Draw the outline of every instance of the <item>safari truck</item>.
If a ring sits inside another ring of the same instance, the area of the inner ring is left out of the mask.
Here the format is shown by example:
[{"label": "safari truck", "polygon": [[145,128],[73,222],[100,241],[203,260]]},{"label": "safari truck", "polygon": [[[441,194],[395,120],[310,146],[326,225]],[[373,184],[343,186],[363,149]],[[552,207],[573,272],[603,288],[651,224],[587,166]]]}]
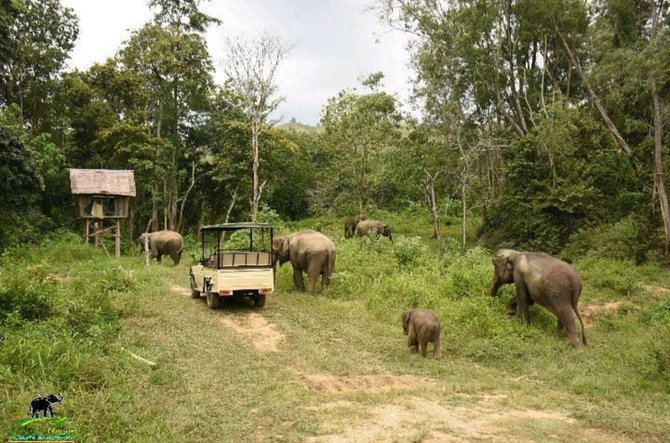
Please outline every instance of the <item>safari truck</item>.
[{"label": "safari truck", "polygon": [[200,227],[199,234],[201,245],[201,257],[198,265],[191,266],[189,272],[192,299],[206,296],[207,304],[211,309],[216,309],[223,297],[249,298],[256,307],[263,307],[266,302],[266,296],[274,292],[274,273],[272,247],[273,227],[270,223],[229,223]]}]

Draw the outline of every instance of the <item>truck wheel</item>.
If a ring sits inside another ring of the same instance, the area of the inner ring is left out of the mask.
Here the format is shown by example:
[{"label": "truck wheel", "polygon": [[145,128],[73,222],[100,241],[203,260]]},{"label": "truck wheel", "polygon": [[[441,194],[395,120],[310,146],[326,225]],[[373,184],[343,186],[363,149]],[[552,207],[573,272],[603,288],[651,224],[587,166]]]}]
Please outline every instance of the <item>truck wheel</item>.
[{"label": "truck wheel", "polygon": [[219,307],[220,303],[220,297],[218,294],[209,292],[211,293],[207,293],[207,304],[210,309],[216,309]]},{"label": "truck wheel", "polygon": [[259,308],[265,306],[266,302],[266,295],[264,294],[260,294],[254,298],[254,305]]},{"label": "truck wheel", "polygon": [[195,279],[192,275],[190,279],[191,293],[191,298],[196,299],[200,298],[201,295],[199,290],[197,289],[196,288]]}]

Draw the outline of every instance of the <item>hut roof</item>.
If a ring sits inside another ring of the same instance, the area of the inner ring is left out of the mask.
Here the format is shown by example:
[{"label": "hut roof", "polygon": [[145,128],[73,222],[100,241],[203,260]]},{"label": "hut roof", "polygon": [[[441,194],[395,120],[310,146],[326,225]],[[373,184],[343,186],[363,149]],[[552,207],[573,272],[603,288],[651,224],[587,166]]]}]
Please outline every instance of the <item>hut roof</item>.
[{"label": "hut roof", "polygon": [[134,172],[130,170],[81,169],[70,169],[70,181],[72,194],[96,194],[126,196],[136,196],[136,191],[134,177]]}]

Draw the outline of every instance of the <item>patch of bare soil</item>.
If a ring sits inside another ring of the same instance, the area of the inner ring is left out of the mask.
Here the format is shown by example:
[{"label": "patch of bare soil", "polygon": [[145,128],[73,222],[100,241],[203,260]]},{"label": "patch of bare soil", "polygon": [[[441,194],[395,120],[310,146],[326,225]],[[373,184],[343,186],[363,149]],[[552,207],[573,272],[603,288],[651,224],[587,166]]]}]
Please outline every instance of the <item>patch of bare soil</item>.
[{"label": "patch of bare soil", "polygon": [[[592,429],[581,428],[575,420],[560,412],[529,409],[512,409],[507,405],[500,403],[506,396],[501,396],[498,400],[494,397],[479,399],[472,397],[473,404],[465,406],[454,406],[444,405],[437,402],[414,397],[401,402],[372,407],[364,416],[365,420],[354,425],[349,418],[346,422],[334,420],[323,425],[328,435],[310,438],[306,441],[313,443],[333,443],[357,441],[376,442],[415,441],[436,443],[441,442],[468,442],[475,441],[504,442],[528,442],[535,441],[539,438],[551,441],[616,442],[625,441]],[[326,406],[330,409],[340,407],[352,408],[351,404]],[[524,437],[523,431],[529,429],[533,432]]]},{"label": "patch of bare soil", "polygon": [[257,313],[250,313],[246,314],[234,314],[224,315],[221,321],[222,324],[232,329],[236,332],[249,340],[259,352],[279,352],[279,346],[284,339],[284,335],[279,331],[275,325],[269,322],[261,315]]},{"label": "patch of bare soil", "polygon": [[[223,325],[232,329],[237,333],[248,339],[259,352],[275,352],[279,351],[279,344],[283,341],[284,336],[277,328],[274,324],[270,323],[261,315],[256,313],[242,314],[225,314],[221,320]],[[181,295],[190,296],[190,289],[174,284],[171,288],[172,291]]]},{"label": "patch of bare soil", "polygon": [[181,286],[175,285],[174,284],[171,288],[172,291],[182,295],[190,296],[191,292],[190,293],[190,289],[185,288]]},{"label": "patch of bare soil", "polygon": [[302,376],[308,388],[315,391],[328,392],[350,391],[357,390],[374,390],[392,387],[410,388],[430,381],[409,375],[398,375],[384,374],[349,376],[338,376],[327,374],[311,374]]},{"label": "patch of bare soil", "polygon": [[623,302],[618,301],[616,302],[612,302],[602,305],[593,304],[591,305],[586,305],[579,308],[581,316],[585,324],[590,324],[594,322],[598,316],[606,315],[604,316],[616,314],[623,306]]}]

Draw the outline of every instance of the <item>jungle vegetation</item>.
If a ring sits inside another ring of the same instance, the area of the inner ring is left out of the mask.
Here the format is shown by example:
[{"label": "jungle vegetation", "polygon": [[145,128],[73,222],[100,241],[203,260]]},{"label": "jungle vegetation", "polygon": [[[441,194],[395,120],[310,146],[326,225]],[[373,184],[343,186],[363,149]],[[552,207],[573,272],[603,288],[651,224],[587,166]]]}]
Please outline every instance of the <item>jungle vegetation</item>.
[{"label": "jungle vegetation", "polygon": [[[660,0],[621,1],[481,0],[378,0],[371,5],[383,22],[412,34],[413,98],[423,111],[420,119],[405,114],[397,97],[385,91],[383,72],[372,73],[347,90],[336,92],[326,103],[317,129],[293,122],[278,126],[269,116],[282,99],[273,74],[291,47],[270,35],[251,41],[229,39],[227,81],[214,82],[213,58],[202,35],[207,28],[221,23],[199,11],[200,0],[148,2],[155,16],[122,44],[116,55],[83,71],[66,69],[65,64],[79,31],[76,14],[56,0],[10,0],[0,2],[0,163],[1,174],[0,249],[37,240],[57,228],[77,229],[68,184],[68,168],[134,169],[138,192],[124,238],[133,238],[148,227],[194,233],[201,224],[255,218],[259,209],[269,209],[288,221],[318,216],[366,215],[379,211],[421,210],[433,217],[433,237],[439,237],[446,222],[467,224],[469,216],[482,221],[475,235],[462,234],[463,243],[541,250],[571,258],[591,252],[640,262],[665,256],[670,242],[670,214],[666,186],[670,60],[668,1]],[[250,85],[247,78],[259,78],[257,85]]]}]

